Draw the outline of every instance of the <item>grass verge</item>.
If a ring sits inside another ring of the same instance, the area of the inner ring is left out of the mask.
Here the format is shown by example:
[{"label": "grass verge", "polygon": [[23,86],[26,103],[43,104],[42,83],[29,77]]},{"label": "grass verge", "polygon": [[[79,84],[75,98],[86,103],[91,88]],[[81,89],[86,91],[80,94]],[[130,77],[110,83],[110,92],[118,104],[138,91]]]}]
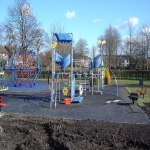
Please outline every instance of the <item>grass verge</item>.
[{"label": "grass verge", "polygon": [[[117,82],[118,80],[118,83],[122,84],[128,92],[130,94],[132,92],[138,92],[136,91],[141,89],[141,86],[139,84],[139,80],[119,80],[118,78]],[[146,85],[148,87],[147,90],[146,94],[145,95],[143,100],[143,96],[139,96],[138,101],[137,99],[137,103],[141,108],[141,106],[145,106],[144,103],[150,103],[150,81],[145,81],[144,80],[143,85]]]}]

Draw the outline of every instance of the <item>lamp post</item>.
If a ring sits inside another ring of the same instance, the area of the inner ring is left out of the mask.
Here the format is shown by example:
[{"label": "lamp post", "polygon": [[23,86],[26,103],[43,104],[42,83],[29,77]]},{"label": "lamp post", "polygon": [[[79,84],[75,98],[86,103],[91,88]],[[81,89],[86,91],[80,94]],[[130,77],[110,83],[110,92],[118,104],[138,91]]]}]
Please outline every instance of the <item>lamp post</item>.
[{"label": "lamp post", "polygon": [[98,40],[99,45],[100,43],[100,48],[101,62],[101,67],[100,65],[101,69],[100,67],[101,71],[100,77],[101,79],[101,95],[103,94],[102,90],[103,92],[103,73],[102,75],[103,68],[102,70],[103,64],[103,54],[102,45],[107,43],[105,42],[107,41],[103,40],[104,41]]}]

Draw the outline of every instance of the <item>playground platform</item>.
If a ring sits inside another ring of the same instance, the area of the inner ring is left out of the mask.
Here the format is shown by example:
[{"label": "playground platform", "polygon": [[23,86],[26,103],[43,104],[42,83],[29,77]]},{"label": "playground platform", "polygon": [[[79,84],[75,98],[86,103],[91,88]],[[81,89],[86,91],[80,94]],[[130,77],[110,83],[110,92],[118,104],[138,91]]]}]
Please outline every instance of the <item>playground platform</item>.
[{"label": "playground platform", "polygon": [[[46,80],[38,80],[36,85],[31,88],[29,85],[19,87],[15,87],[8,81],[8,91],[2,91],[0,94],[2,96],[3,102],[7,104],[7,107],[2,107],[2,112],[19,114],[23,114],[41,116],[61,118],[78,119],[102,120],[104,121],[117,122],[137,124],[150,124],[150,122],[148,118],[142,110],[136,103],[132,105],[132,101],[129,97],[129,94],[122,85],[118,85],[118,98],[117,95],[117,89],[115,83],[108,86],[104,86],[103,95],[96,92],[92,93],[87,90],[86,95],[83,92],[83,101],[80,103],[73,103],[69,105],[65,105],[64,103],[57,101],[56,104],[53,102],[51,110],[50,107],[50,90]],[[113,102],[113,100],[121,100],[118,102]],[[110,101],[110,104],[105,102]],[[56,105],[56,110],[55,108]]]}]

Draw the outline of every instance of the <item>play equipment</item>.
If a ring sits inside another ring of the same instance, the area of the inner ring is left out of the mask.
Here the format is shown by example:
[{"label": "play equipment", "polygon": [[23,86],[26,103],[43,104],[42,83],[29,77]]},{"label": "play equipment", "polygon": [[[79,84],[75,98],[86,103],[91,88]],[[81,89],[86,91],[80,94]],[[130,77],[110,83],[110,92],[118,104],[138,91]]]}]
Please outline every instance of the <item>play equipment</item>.
[{"label": "play equipment", "polygon": [[83,93],[83,86],[81,84],[78,89],[79,89],[79,91],[80,97]]},{"label": "play equipment", "polygon": [[67,96],[68,94],[68,88],[67,87],[63,87],[63,88],[62,92],[64,96]]},{"label": "play equipment", "polygon": [[[80,62],[80,60],[73,60],[72,36],[71,32],[70,34],[62,33],[54,33],[53,36],[54,36],[54,40],[52,46],[51,44],[52,54],[52,62],[51,66],[52,70],[52,78],[50,83],[49,81],[49,85],[51,83],[50,87],[51,95],[50,104],[50,108],[52,108],[52,105],[54,101],[55,103],[55,109],[56,107],[56,101],[60,101],[60,93],[62,92],[64,97],[65,96],[69,96],[67,97],[70,98],[71,103],[76,102],[80,103],[83,99],[83,95],[84,91],[86,96],[86,90],[87,90],[86,86],[88,86],[88,90],[93,94],[94,92],[99,93],[103,96],[104,84],[110,84],[111,80],[109,69],[104,67],[102,54],[91,60],[87,60],[89,61],[89,65],[85,67],[89,70],[85,73],[83,68],[82,72],[78,73],[75,69],[74,73],[73,67],[73,63],[76,62]],[[68,47],[70,47],[70,53],[63,57],[58,53],[56,51],[56,47],[60,44],[58,43],[64,44],[68,44]],[[85,81],[80,83],[79,84],[78,90],[76,89],[75,78],[78,78],[78,76],[85,79]],[[65,85],[61,91],[60,87],[60,82],[62,82],[63,80],[64,85]],[[69,65],[70,69],[70,73],[66,73],[65,70]],[[57,68],[59,71],[55,72],[56,66],[57,64]],[[86,77],[88,77],[89,81],[89,82],[86,81]],[[94,85],[98,86],[96,91]],[[75,91],[78,91],[78,96],[77,96]],[[59,92],[59,99],[57,93],[57,92]],[[59,86],[57,85],[59,82]],[[118,89],[117,92],[118,94]]]},{"label": "play equipment", "polygon": [[[87,61],[89,64],[89,65],[85,67],[84,66],[81,68],[84,68],[88,69],[87,73],[86,71],[85,73],[84,69],[83,70],[81,73],[75,72],[75,78],[79,78],[77,77],[79,76],[85,79],[85,81],[81,83],[84,87],[85,85],[85,88],[83,88],[84,90],[82,91],[85,91],[85,96],[86,94],[86,86],[88,86],[89,89],[88,89],[92,94],[93,96],[93,92],[101,93],[101,90],[103,90],[103,88],[100,89],[101,82],[103,85],[104,83],[103,84],[104,76],[104,67],[100,72],[100,66],[101,68],[100,64],[103,64],[101,57],[102,56],[97,56],[97,57],[91,60],[87,60]],[[83,60],[79,61],[75,60],[74,62],[76,63],[77,62],[84,63],[85,61]],[[95,85],[97,86],[97,90],[94,90],[93,86]],[[90,83],[87,83],[86,78],[88,78],[88,82]],[[94,70],[96,71],[93,71]]]},{"label": "play equipment", "polygon": [[71,99],[69,98],[64,98],[64,102],[66,105],[71,104]]},{"label": "play equipment", "polygon": [[[56,95],[57,87],[54,81],[58,79],[58,78],[55,78],[55,74],[58,77],[60,75],[66,73],[60,73],[62,72],[56,73],[55,70],[55,65],[56,63],[59,64],[61,70],[63,70],[70,65],[71,70],[70,73],[70,89],[71,93],[70,100],[71,98],[71,103],[76,102],[81,102],[83,98],[83,97],[80,96],[76,97],[75,94],[75,77],[73,73],[73,56],[72,39],[72,34],[70,33],[54,33],[53,35],[55,40],[53,44],[51,45],[52,53],[52,74],[51,91],[51,95],[50,108],[52,108],[52,103],[55,102],[55,107],[56,109],[57,93]],[[55,52],[56,47],[59,43],[64,44],[68,44],[70,47],[70,53],[63,57],[59,54]]]},{"label": "play equipment", "polygon": [[33,86],[39,77],[42,71],[42,66],[35,51],[31,46],[29,40],[25,37],[24,37],[21,43],[21,44],[15,51],[9,60],[5,67],[5,70],[8,75],[15,86],[21,85],[23,83],[28,82],[31,88]]},{"label": "play equipment", "polygon": [[117,103],[121,101],[122,100],[113,99],[115,100],[107,101],[106,100],[106,104],[113,103]]},{"label": "play equipment", "polygon": [[108,68],[105,68],[105,79],[104,83],[106,84],[110,84],[111,80],[111,78]]}]

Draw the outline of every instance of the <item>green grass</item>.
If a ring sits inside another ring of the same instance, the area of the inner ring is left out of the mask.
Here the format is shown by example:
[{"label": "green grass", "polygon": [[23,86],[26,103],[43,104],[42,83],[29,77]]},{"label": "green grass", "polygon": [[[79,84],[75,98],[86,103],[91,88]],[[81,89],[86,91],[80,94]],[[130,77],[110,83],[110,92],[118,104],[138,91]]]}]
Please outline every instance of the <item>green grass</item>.
[{"label": "green grass", "polygon": [[[141,86],[139,84],[139,80],[117,80],[118,82],[119,83],[123,85],[125,87],[129,94],[132,92],[138,92],[136,91],[141,89]],[[139,97],[137,101],[137,103],[141,108],[141,106],[145,106],[144,103],[150,103],[150,81],[145,81],[144,80],[143,85],[146,85],[148,87],[147,90],[146,94],[144,96],[144,100],[142,95],[140,96]]]}]

